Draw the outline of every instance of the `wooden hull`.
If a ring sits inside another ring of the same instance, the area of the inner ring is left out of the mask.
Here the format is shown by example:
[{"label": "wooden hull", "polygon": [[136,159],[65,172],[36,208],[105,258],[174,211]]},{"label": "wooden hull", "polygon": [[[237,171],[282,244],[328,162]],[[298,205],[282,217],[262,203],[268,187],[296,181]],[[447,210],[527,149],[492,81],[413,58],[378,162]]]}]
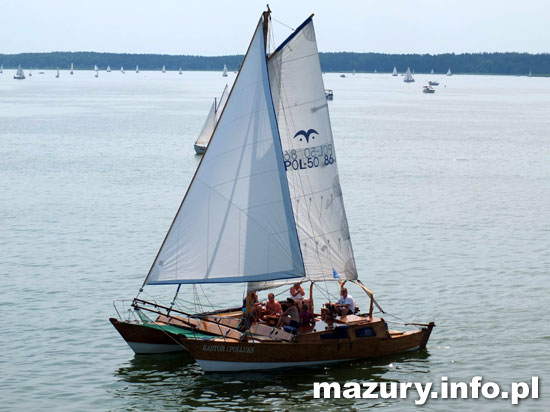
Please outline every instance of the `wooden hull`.
[{"label": "wooden hull", "polygon": [[114,318],[110,318],[111,323],[136,354],[155,354],[186,351],[184,346],[179,343],[177,339],[177,335],[172,334],[168,332],[149,327],[142,324],[120,321]]},{"label": "wooden hull", "polygon": [[361,359],[376,358],[404,352],[425,347],[434,324],[427,327],[419,330],[391,335],[391,337],[368,337],[357,339],[336,339],[318,342],[231,342],[220,339],[211,340],[191,339],[180,338],[180,342],[186,347],[205,372],[219,372],[274,369],[278,368],[302,366],[312,366]]}]

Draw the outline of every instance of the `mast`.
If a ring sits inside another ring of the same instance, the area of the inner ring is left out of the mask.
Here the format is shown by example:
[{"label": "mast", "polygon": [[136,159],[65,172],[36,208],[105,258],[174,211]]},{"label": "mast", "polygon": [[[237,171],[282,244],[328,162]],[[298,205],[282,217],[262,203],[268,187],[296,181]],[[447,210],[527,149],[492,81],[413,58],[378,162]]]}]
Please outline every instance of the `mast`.
[{"label": "mast", "polygon": [[266,5],[267,9],[268,10],[262,13],[263,19],[263,27],[264,41],[264,45],[266,50],[266,54],[267,54],[268,36],[269,22],[271,11],[269,5],[269,4]]}]

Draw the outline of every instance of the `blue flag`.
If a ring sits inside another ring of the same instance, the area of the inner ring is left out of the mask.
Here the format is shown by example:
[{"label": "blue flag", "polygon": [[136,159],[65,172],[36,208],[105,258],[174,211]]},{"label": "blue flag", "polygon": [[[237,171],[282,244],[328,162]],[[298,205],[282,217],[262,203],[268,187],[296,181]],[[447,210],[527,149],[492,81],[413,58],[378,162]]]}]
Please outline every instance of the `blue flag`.
[{"label": "blue flag", "polygon": [[340,277],[335,269],[333,267],[333,278],[338,279],[340,279]]}]

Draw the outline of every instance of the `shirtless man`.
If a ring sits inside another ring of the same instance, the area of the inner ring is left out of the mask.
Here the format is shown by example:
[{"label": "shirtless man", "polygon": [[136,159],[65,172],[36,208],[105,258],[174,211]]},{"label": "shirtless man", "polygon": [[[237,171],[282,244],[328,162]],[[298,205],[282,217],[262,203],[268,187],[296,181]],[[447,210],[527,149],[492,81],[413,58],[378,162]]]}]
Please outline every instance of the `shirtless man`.
[{"label": "shirtless man", "polygon": [[279,302],[275,300],[275,297],[273,293],[269,293],[268,295],[268,299],[265,305],[265,311],[266,311],[265,315],[281,315],[283,311],[281,306]]}]

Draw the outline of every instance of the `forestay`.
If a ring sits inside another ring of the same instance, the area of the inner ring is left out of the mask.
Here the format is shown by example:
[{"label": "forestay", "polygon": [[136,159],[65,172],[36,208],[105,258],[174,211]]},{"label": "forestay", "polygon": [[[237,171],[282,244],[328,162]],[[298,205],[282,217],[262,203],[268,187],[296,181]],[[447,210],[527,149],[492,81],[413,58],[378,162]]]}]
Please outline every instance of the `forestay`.
[{"label": "forestay", "polygon": [[[284,156],[284,164],[289,185],[300,244],[306,271],[306,278],[310,280],[334,280],[333,271],[343,280],[358,279],[339,180],[336,156],[313,24],[309,17],[270,57],[268,66],[273,100],[275,107]],[[249,283],[249,289],[263,289],[290,282]]]},{"label": "forestay", "polygon": [[265,281],[279,279],[303,277],[305,273],[295,225],[279,135],[270,91],[262,25],[260,21],[231,93],[207,150],[145,282],[151,284]]}]

